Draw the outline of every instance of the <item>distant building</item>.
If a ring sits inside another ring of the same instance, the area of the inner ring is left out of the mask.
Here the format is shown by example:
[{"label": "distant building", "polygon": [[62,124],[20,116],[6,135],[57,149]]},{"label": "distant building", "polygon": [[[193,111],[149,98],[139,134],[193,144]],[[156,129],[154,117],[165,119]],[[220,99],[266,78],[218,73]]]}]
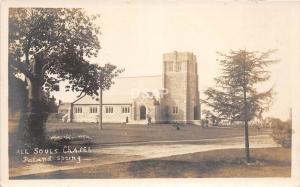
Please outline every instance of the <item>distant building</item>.
[{"label": "distant building", "polygon": [[61,103],[60,101],[58,108],[58,113],[63,114],[68,114],[68,113],[71,108],[71,103]]},{"label": "distant building", "polygon": [[[163,122],[174,122],[191,123],[200,119],[200,109],[197,66],[196,56],[192,53],[188,52],[175,52],[163,54],[163,74],[155,76],[125,77],[115,79],[115,83],[110,90],[103,92],[103,107],[102,111],[103,115],[103,122],[110,123],[116,123],[125,122],[127,116],[129,121],[134,123],[145,122],[150,117],[152,122],[156,123]],[[99,114],[99,100],[97,97],[85,96],[76,100],[70,104],[69,117],[68,121],[77,122],[98,122]]]}]

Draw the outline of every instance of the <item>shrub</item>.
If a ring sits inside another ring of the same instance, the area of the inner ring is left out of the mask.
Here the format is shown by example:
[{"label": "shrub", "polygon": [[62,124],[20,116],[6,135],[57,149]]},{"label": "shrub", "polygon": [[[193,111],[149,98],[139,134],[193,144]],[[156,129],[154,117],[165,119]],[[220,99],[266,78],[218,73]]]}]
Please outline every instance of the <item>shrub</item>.
[{"label": "shrub", "polygon": [[272,136],[275,141],[283,147],[291,147],[292,133],[292,124],[291,120],[287,121],[282,121],[279,119],[272,119],[271,123],[272,127]]},{"label": "shrub", "polygon": [[50,136],[49,139],[54,143],[61,145],[78,144],[91,144],[93,140],[94,139],[90,137],[87,135],[70,136],[69,134],[61,136],[57,135]]}]

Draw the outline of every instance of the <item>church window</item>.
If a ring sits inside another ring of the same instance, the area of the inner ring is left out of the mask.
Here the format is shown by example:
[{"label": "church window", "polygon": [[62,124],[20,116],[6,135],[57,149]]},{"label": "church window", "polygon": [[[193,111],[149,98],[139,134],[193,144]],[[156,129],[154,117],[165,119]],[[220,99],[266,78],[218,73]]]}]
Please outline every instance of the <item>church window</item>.
[{"label": "church window", "polygon": [[178,114],[178,107],[177,106],[173,106],[172,111],[173,114]]},{"label": "church window", "polygon": [[74,107],[74,113],[82,113],[82,107]]},{"label": "church window", "polygon": [[109,106],[105,108],[105,112],[108,113],[113,113],[113,107],[111,106]]},{"label": "church window", "polygon": [[129,107],[125,106],[127,107],[122,107],[122,113],[130,113],[130,107]]},{"label": "church window", "polygon": [[97,113],[97,107],[90,107],[89,111],[91,112],[89,113]]}]

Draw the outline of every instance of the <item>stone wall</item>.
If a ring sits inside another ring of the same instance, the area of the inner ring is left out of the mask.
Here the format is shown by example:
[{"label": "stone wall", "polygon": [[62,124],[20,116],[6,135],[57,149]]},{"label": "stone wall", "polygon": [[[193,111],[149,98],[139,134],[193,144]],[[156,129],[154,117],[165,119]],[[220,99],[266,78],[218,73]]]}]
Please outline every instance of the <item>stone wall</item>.
[{"label": "stone wall", "polygon": [[188,75],[187,88],[188,86],[187,97],[189,98],[187,101],[187,120],[194,120],[195,118],[196,108],[198,104],[199,100],[198,95],[198,84],[197,69],[197,65],[195,61],[191,61],[189,64],[187,77]]}]

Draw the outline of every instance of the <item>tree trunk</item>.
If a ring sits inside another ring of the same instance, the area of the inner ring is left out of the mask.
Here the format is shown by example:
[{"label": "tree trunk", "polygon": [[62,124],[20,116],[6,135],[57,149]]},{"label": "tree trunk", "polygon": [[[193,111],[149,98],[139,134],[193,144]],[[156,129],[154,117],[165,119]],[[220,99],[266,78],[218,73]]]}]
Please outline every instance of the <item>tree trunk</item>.
[{"label": "tree trunk", "polygon": [[38,145],[36,144],[44,143],[45,141],[45,133],[44,124],[46,116],[44,111],[43,110],[41,95],[41,86],[39,82],[38,84],[38,80],[34,80],[36,81],[32,81],[32,84],[30,88],[29,88],[31,92],[32,96],[29,100],[29,109],[28,120],[26,124],[27,138],[31,144]]},{"label": "tree trunk", "polygon": [[247,163],[250,163],[250,157],[249,142],[248,127],[248,122],[246,119],[245,124],[245,149],[246,159]]},{"label": "tree trunk", "polygon": [[[23,89],[24,95],[21,96],[23,101],[20,110],[20,115],[18,127],[18,137],[16,141],[16,145],[21,145],[24,141],[24,135],[26,124],[26,122],[28,118],[27,114],[28,112],[28,90],[24,87]],[[26,80],[25,79],[24,84],[26,84]]]},{"label": "tree trunk", "polygon": [[103,93],[102,95],[103,92],[101,87],[99,90],[100,94],[99,92],[99,122],[98,129],[101,130],[103,129],[102,124],[102,99]]},{"label": "tree trunk", "polygon": [[43,105],[42,98],[42,70],[41,61],[38,60],[40,59],[36,59],[33,70],[34,74],[34,76],[30,81],[29,87],[28,89],[29,93],[28,95],[29,99],[28,108],[27,119],[25,123],[25,129],[24,140],[27,145],[31,147],[34,146],[38,146],[40,147],[45,145],[46,141],[46,136],[44,124],[47,117],[47,114]]},{"label": "tree trunk", "polygon": [[246,92],[244,88],[244,120],[245,128],[244,126],[245,130],[245,149],[246,159],[247,163],[250,163],[250,157],[249,142],[248,124],[248,118],[247,103]]},{"label": "tree trunk", "polygon": [[[249,163],[250,163],[250,158],[249,141],[248,123],[248,113],[247,96],[247,87],[246,70],[246,56],[243,56],[244,60],[243,58],[243,95],[244,109],[243,114],[244,112],[243,118],[244,116],[245,132],[245,146],[246,162]],[[246,55],[245,53],[242,54]]]}]

